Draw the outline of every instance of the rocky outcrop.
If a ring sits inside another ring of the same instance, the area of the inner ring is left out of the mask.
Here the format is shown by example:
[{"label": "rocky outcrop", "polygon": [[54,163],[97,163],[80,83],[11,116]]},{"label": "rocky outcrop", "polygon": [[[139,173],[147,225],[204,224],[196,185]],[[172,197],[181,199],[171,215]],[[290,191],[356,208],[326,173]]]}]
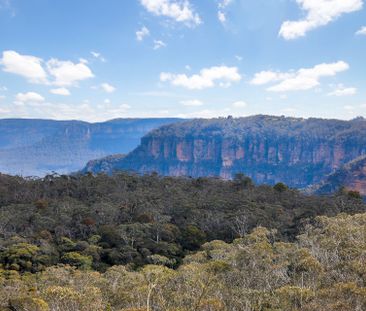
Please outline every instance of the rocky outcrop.
[{"label": "rocky outcrop", "polygon": [[223,118],[208,120],[195,120],[161,127],[142,138],[140,146],[124,158],[113,165],[113,169],[132,170],[142,173],[154,171],[162,175],[199,177],[204,176],[218,176],[228,179],[233,177],[237,173],[244,173],[258,183],[274,184],[280,181],[292,186],[301,188],[322,181],[324,177],[338,169],[344,164],[366,153],[366,122],[363,118],[349,121],[314,119],[303,119],[267,116],[255,116],[246,118]]},{"label": "rocky outcrop", "polygon": [[328,176],[323,182],[310,188],[312,193],[321,194],[328,194],[333,193],[343,188],[349,191],[355,191],[359,192],[362,196],[366,196],[366,156],[362,156],[344,165],[333,173]]},{"label": "rocky outcrop", "polygon": [[115,165],[120,161],[125,158],[125,155],[121,154],[115,154],[117,155],[113,155],[107,156],[103,158],[89,161],[85,167],[80,171],[81,174],[90,173],[108,173],[113,172],[114,168]]}]

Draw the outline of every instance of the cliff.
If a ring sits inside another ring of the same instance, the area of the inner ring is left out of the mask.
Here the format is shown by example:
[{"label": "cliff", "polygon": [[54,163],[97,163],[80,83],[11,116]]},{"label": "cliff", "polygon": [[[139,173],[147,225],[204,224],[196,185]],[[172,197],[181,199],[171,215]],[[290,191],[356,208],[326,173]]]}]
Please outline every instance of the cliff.
[{"label": "cliff", "polygon": [[111,169],[132,170],[141,173],[156,172],[162,175],[199,177],[204,176],[219,176],[226,179],[232,178],[238,172],[244,173],[258,183],[274,184],[280,181],[285,183],[292,187],[301,188],[319,182],[346,163],[366,153],[366,121],[361,118],[350,121],[315,119],[290,118],[260,115],[246,118],[223,118],[207,120],[201,119],[163,126],[151,132],[142,138],[140,145],[123,159],[114,163]]},{"label": "cliff", "polygon": [[366,196],[366,156],[362,156],[346,164],[331,174],[322,182],[316,186],[312,187],[311,192],[318,194],[329,194],[333,193],[337,191],[343,187],[350,191],[358,191],[362,196]]},{"label": "cliff", "polygon": [[89,160],[106,156],[112,154],[128,153],[138,146],[141,138],[150,131],[163,125],[179,121],[179,119],[161,118],[163,119],[119,119],[98,123],[91,123],[76,121],[35,120],[27,119],[0,119],[0,172],[10,174],[28,176],[32,175],[41,176],[54,171],[61,174],[80,170]]}]

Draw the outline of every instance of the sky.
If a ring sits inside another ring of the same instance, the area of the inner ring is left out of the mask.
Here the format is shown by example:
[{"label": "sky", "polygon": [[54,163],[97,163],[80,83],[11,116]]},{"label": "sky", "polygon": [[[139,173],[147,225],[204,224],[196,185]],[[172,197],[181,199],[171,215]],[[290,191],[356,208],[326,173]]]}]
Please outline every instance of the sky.
[{"label": "sky", "polygon": [[61,0],[0,0],[0,118],[35,118],[65,120],[75,119],[96,122],[117,118],[138,117],[157,117],[208,118],[231,115],[236,117],[258,114],[348,119],[366,115],[366,10],[364,0]]}]

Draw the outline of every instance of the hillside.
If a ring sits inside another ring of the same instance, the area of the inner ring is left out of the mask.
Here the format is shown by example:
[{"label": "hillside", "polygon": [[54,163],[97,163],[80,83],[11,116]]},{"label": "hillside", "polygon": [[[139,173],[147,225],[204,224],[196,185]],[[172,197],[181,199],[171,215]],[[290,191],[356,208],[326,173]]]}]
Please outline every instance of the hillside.
[{"label": "hillside", "polygon": [[127,153],[132,150],[139,144],[140,138],[150,131],[162,125],[178,121],[177,119],[170,119],[118,119],[100,123],[90,123],[78,121],[64,121],[17,119],[0,119],[0,172],[11,174],[42,176],[53,171],[60,173],[69,173],[80,169],[90,160],[112,154]]},{"label": "hillside", "polygon": [[322,183],[313,187],[312,191],[318,194],[327,194],[332,193],[344,187],[348,190],[350,190],[359,192],[362,196],[366,196],[366,156],[362,156],[346,164],[327,177]]},{"label": "hillside", "polygon": [[[62,257],[70,251],[93,257],[92,267],[97,270],[104,270],[112,265],[131,264],[137,267],[148,263],[153,255],[164,256],[170,260],[172,266],[179,265],[183,256],[190,251],[196,250],[206,242],[219,239],[229,242],[258,226],[265,226],[270,229],[276,229],[278,237],[284,240],[291,240],[319,215],[335,216],[340,213],[351,213],[366,212],[366,205],[363,201],[344,192],[331,196],[309,196],[288,188],[279,186],[255,186],[249,178],[239,175],[231,182],[215,178],[201,178],[197,179],[185,178],[160,177],[154,174],[143,176],[121,173],[110,176],[102,175],[48,176],[42,179],[25,179],[14,176],[0,175],[0,266],[11,268],[4,256],[4,249],[21,242],[37,245],[43,254],[42,261],[35,261],[31,266],[21,260],[13,270],[34,272],[63,261]],[[98,248],[91,246],[97,244]]]},{"label": "hillside", "polygon": [[[349,121],[318,119],[313,118],[307,119],[278,117],[258,115],[244,118],[199,119],[160,127],[143,137],[139,146],[124,158],[108,166],[110,172],[117,169],[135,171],[140,173],[155,172],[162,175],[173,176],[219,176],[226,179],[232,178],[238,171],[252,178],[256,183],[274,184],[278,182],[283,182],[293,187],[301,188],[322,181],[325,176],[333,172],[344,164],[366,153],[366,122],[362,117]],[[89,166],[88,170],[95,173],[100,171],[97,167]]]},{"label": "hillside", "polygon": [[48,176],[42,179],[24,179],[19,177],[0,175],[0,310],[9,311],[15,310],[44,311],[50,310],[75,311],[189,310],[208,311],[247,310],[257,311],[270,310],[292,311],[335,310],[343,311],[366,310],[365,285],[366,215],[366,206],[360,199],[344,192],[331,196],[309,196],[283,186],[256,186],[247,178],[241,175],[230,181],[213,178],[183,178],[159,177],[155,174],[143,176],[123,174],[105,175]]}]

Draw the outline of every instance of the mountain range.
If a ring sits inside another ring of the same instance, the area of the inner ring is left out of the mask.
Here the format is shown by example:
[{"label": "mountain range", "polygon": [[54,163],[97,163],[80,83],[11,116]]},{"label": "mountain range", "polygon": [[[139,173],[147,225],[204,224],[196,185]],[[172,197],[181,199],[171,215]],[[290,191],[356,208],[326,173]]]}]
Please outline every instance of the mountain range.
[{"label": "mountain range", "polygon": [[63,121],[28,119],[0,119],[0,172],[14,175],[31,176],[42,176],[51,172],[64,173],[69,173],[82,169],[89,160],[119,153],[128,153],[138,146],[141,137],[150,131],[163,125],[181,120],[173,118],[160,118],[155,119],[117,119],[100,123],[90,123],[78,121]]},{"label": "mountain range", "polygon": [[147,119],[119,119],[98,123],[90,123],[78,121],[33,120],[29,119],[0,119],[0,172],[14,175],[31,176],[43,176],[52,172],[63,174],[75,172],[110,173],[120,170],[134,171],[141,174],[154,172],[166,176],[185,176],[198,177],[213,176],[229,179],[240,173],[247,175],[259,184],[272,184],[283,182],[290,186],[321,194],[331,193],[343,186],[366,195],[366,119],[359,118],[349,121],[310,118],[308,119],[259,115],[243,118],[225,118],[185,120],[173,118]]},{"label": "mountain range", "polygon": [[[360,118],[348,121],[312,118],[308,119],[258,115],[253,117],[238,118],[196,119],[162,126],[150,132],[141,139],[140,145],[126,156],[109,158],[90,162],[82,171],[96,173],[102,172],[110,173],[116,170],[127,170],[142,173],[156,172],[161,175],[201,177],[206,176],[218,176],[225,179],[233,178],[237,173],[243,173],[251,178],[257,183],[274,184],[278,182],[283,182],[292,187],[303,188],[313,185],[318,185],[317,189],[325,189],[325,181],[332,182],[331,176],[339,170],[347,170],[347,164],[366,154],[366,119]],[[346,182],[353,186],[358,181],[351,181],[349,177]],[[341,186],[337,184],[328,188]]]}]

